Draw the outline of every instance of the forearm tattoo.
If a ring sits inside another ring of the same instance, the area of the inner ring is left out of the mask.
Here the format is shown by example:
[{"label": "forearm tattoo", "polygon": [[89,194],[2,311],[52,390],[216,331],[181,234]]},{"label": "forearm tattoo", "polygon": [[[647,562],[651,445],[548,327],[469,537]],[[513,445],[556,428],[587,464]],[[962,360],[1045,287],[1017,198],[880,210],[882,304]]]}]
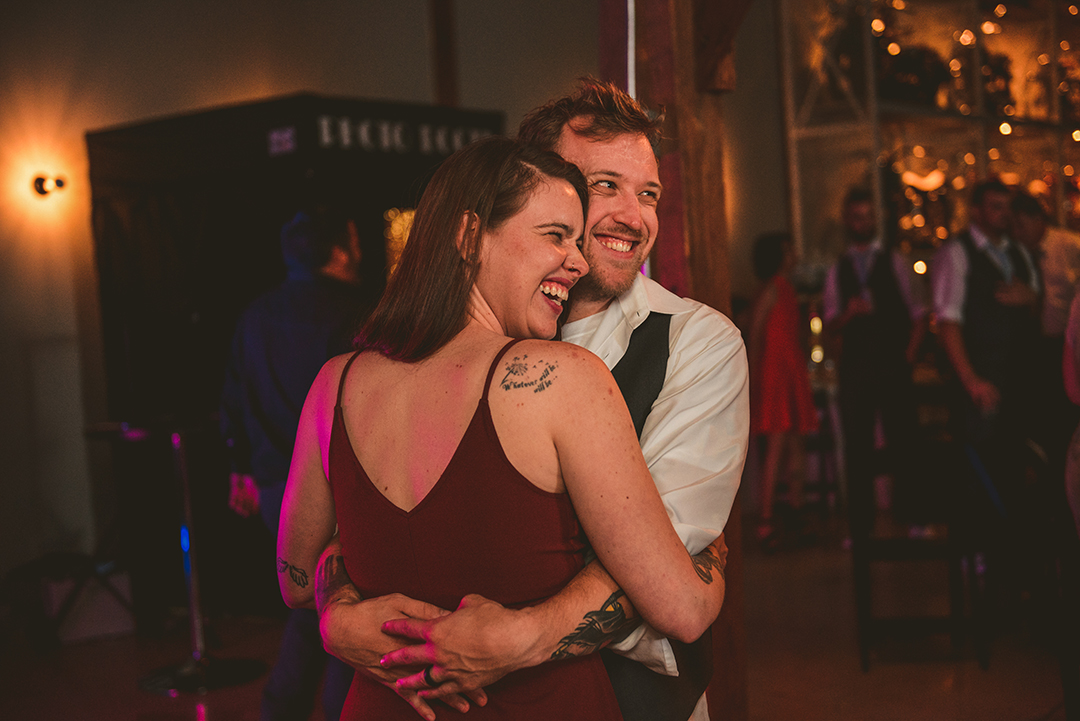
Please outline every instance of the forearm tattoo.
[{"label": "forearm tattoo", "polygon": [[714,579],[712,569],[716,569],[721,579],[726,581],[726,556],[724,559],[718,558],[711,545],[696,555],[691,557],[696,571],[698,575],[704,583],[711,584]]},{"label": "forearm tattoo", "polygon": [[499,383],[500,387],[505,391],[516,389],[530,389],[536,394],[551,386],[556,377],[555,373],[559,365],[541,360],[533,363],[528,363],[528,355],[518,357],[516,356],[505,364],[506,374]]},{"label": "forearm tattoo", "polygon": [[315,588],[315,596],[317,608],[320,612],[332,601],[336,600],[341,592],[351,590],[350,596],[356,596],[355,600],[362,600],[352,583],[347,573],[342,555],[338,553],[331,553],[321,561],[316,571]]},{"label": "forearm tattoo", "polygon": [[620,636],[620,634],[640,624],[640,618],[628,619],[620,600],[625,595],[622,590],[618,590],[607,599],[599,610],[588,612],[582,621],[572,633],[561,639],[550,659],[555,660],[589,654]]},{"label": "forearm tattoo", "polygon": [[277,557],[277,568],[279,575],[288,572],[293,583],[300,588],[306,588],[310,582],[306,571],[296,566],[292,565],[282,558]]}]

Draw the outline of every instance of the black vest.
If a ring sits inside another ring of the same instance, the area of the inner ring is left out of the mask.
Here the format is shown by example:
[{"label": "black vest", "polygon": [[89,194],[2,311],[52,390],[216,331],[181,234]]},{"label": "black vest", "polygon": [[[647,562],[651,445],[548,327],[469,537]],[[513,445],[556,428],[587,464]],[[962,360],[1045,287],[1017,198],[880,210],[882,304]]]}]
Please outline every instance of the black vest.
[{"label": "black vest", "polygon": [[[876,254],[865,284],[873,304],[873,312],[864,316],[853,317],[843,330],[843,343],[840,361],[841,373],[878,369],[890,364],[905,363],[905,353],[911,330],[910,314],[901,294],[889,251],[884,250]],[[849,300],[862,295],[864,286],[860,282],[851,258],[846,253],[838,262],[838,282],[842,309],[846,307]]]},{"label": "black vest", "polygon": [[[602,650],[601,654],[625,721],[686,721],[707,687],[712,673],[712,640],[710,628],[692,645],[670,640],[681,675],[673,677],[655,673],[642,664],[610,651]],[[629,408],[639,438],[648,415],[663,386],[669,352],[670,314],[651,313],[634,331],[625,354],[611,371]]]},{"label": "black vest", "polygon": [[[1001,305],[994,296],[997,286],[1006,280],[1003,273],[986,252],[976,247],[969,234],[965,232],[958,237],[967,257],[968,269],[963,310],[963,339],[970,363],[977,374],[993,383],[1005,393],[1016,384],[1023,372],[1025,355],[1031,353],[1038,334],[1037,322],[1029,308]],[[1013,267],[1013,278],[1022,282],[1031,281],[1029,268],[1018,248],[1010,242],[1007,250]]]}]

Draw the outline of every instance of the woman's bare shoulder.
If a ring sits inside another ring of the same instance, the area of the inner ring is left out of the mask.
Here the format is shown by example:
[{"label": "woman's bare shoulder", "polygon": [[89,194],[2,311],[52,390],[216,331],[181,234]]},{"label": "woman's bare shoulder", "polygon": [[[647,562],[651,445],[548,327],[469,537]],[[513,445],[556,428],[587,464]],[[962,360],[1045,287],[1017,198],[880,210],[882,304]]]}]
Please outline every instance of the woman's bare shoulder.
[{"label": "woman's bare shoulder", "polygon": [[601,360],[588,350],[572,344],[557,341],[527,340],[514,345],[499,361],[495,372],[493,389],[498,388],[509,393],[519,393],[559,395],[566,393],[580,394],[613,381],[609,371]]}]

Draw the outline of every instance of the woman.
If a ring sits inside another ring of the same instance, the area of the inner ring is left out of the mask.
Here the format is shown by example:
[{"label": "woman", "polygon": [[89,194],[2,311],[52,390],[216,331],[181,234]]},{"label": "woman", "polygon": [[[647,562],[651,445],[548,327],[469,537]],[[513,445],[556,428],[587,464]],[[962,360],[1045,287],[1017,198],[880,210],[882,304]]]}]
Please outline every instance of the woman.
[{"label": "woman", "polygon": [[[802,465],[802,437],[817,430],[817,416],[810,390],[806,356],[800,341],[800,321],[794,288],[787,279],[796,259],[787,233],[770,233],[757,237],[753,250],[754,271],[763,284],[752,306],[750,337],[748,344],[751,388],[751,433],[765,438],[764,461],[761,476],[761,507],[756,536],[765,550],[774,550],[780,544],[779,532],[773,520],[775,490],[783,463]],[[801,469],[790,474],[788,480],[790,504],[796,511],[801,505]]]},{"label": "woman", "polygon": [[[302,414],[283,511],[278,549],[281,590],[290,606],[309,603],[316,559],[338,525],[348,573],[365,599],[397,592],[449,609],[470,592],[516,607],[531,605],[559,591],[584,565],[584,530],[598,556],[647,622],[666,635],[690,641],[705,629],[719,610],[673,529],[643,461],[629,413],[608,370],[594,355],[574,346],[535,339],[551,339],[570,288],[588,269],[580,251],[587,194],[581,172],[554,154],[491,137],[460,150],[439,168],[422,199],[401,262],[386,295],[358,337],[358,353],[329,361],[315,381]],[[488,688],[488,705],[470,711],[471,718],[620,718],[600,657],[594,654],[515,672]],[[342,718],[412,719],[414,711],[395,692],[362,673],[356,676]]]}]

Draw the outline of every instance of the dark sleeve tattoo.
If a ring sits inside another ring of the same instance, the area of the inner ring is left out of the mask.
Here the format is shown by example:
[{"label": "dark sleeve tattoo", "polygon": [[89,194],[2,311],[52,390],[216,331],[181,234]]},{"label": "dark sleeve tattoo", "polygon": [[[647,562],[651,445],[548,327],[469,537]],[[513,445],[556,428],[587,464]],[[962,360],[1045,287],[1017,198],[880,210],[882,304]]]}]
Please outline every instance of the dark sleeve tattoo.
[{"label": "dark sleeve tattoo", "polygon": [[640,618],[628,619],[620,600],[625,595],[622,590],[618,590],[607,599],[599,610],[588,612],[582,621],[572,633],[561,639],[550,659],[555,660],[588,654],[621,637],[642,622]]},{"label": "dark sleeve tattoo", "polygon": [[292,582],[300,588],[306,588],[310,582],[306,571],[296,566],[291,565],[284,559],[279,557],[277,560],[277,568],[279,574],[289,573]]},{"label": "dark sleeve tattoo", "polygon": [[505,364],[506,374],[499,383],[500,387],[505,391],[529,388],[535,393],[541,392],[551,385],[556,377],[555,372],[558,368],[558,364],[540,360],[534,363],[528,363],[528,355],[516,356]]},{"label": "dark sleeve tattoo", "polygon": [[341,553],[333,553],[323,558],[316,571],[315,588],[316,606],[320,612],[344,589],[350,589],[355,597],[359,596],[347,573]]},{"label": "dark sleeve tattoo", "polygon": [[726,581],[726,557],[723,559],[718,558],[711,545],[696,555],[691,557],[696,571],[698,575],[704,583],[711,584],[714,579],[712,569],[716,569],[721,579]]}]

